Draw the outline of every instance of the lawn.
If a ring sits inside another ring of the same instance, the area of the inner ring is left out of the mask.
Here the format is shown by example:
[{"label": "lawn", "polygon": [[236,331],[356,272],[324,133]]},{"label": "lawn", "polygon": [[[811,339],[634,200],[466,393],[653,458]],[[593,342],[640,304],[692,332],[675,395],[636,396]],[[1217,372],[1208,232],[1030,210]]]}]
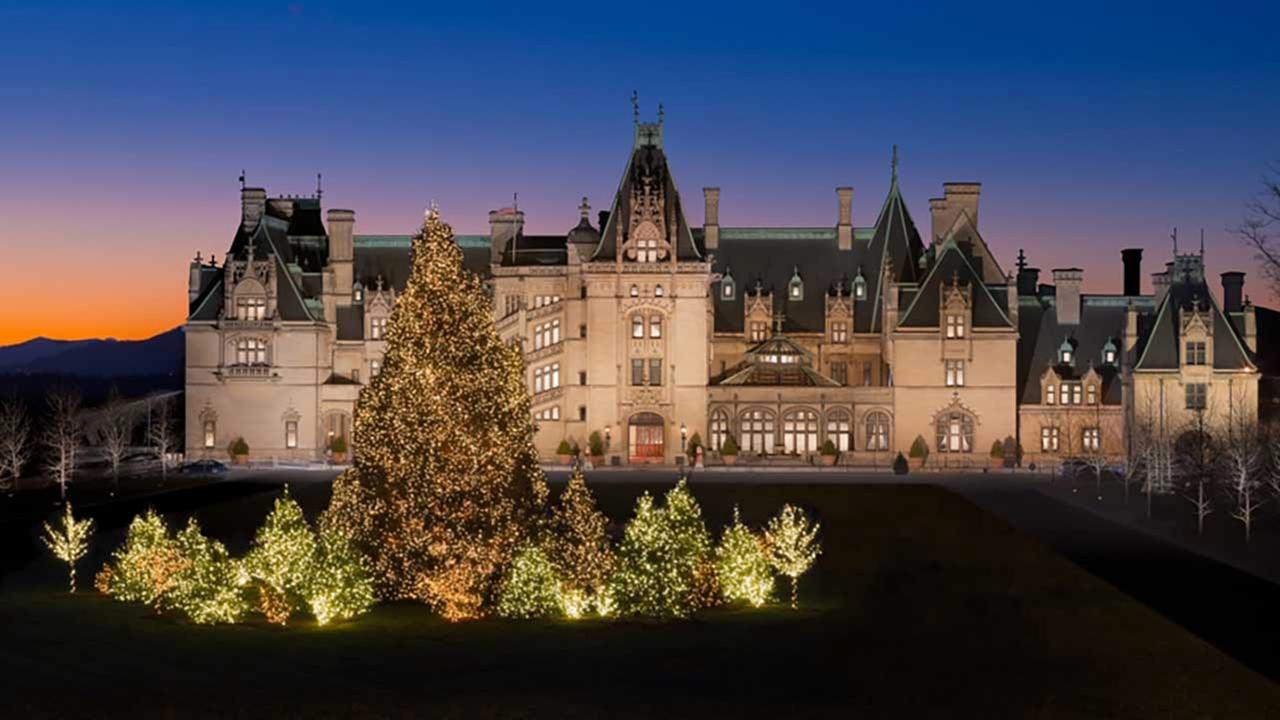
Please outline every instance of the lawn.
[{"label": "lawn", "polygon": [[[561,717],[747,716],[934,717],[1260,717],[1280,714],[1280,693],[1274,685],[990,515],[943,489],[922,486],[740,485],[711,481],[693,487],[716,534],[739,502],[745,522],[758,525],[787,500],[810,508],[823,522],[824,555],[801,583],[801,611],[717,609],[688,622],[481,622],[447,625],[416,604],[385,605],[352,624],[322,628],[303,622],[282,630],[263,626],[199,627],[87,593],[62,595],[57,565],[43,558],[5,577],[0,606],[5,691],[0,696],[0,715],[304,716]],[[240,552],[270,505],[272,493],[260,491],[196,511],[208,531]],[[596,485],[602,508],[616,521],[625,520],[641,485]],[[327,486],[313,483],[293,490],[310,514],[327,502]],[[117,526],[101,534],[96,557],[80,571],[89,576],[122,534]]]}]

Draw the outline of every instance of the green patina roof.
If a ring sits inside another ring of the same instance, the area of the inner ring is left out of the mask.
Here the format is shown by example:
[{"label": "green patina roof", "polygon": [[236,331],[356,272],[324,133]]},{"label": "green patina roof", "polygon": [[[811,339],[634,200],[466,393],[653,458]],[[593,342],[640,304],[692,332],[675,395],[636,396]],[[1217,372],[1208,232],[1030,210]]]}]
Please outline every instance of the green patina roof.
[{"label": "green patina roof", "polygon": [[[354,246],[361,248],[410,248],[412,240],[412,235],[357,235],[352,237]],[[455,235],[455,241],[460,247],[469,248],[484,248],[490,245],[490,235]]]},{"label": "green patina roof", "polygon": [[[720,231],[720,239],[731,240],[834,240],[838,236],[835,227],[787,227],[781,228],[759,227],[722,227]],[[870,240],[874,233],[874,228],[854,228],[854,238],[860,240]]]}]

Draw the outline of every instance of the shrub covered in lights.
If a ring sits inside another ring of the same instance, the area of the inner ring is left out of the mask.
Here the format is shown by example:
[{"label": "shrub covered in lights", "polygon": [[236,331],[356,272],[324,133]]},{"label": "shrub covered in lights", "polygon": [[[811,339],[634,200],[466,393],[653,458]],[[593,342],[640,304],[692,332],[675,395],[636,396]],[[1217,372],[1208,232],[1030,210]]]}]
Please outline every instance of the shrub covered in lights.
[{"label": "shrub covered in lights", "polygon": [[811,521],[801,508],[787,504],[768,523],[765,533],[765,540],[771,563],[776,570],[791,579],[790,605],[793,609],[798,606],[798,578],[812,566],[821,551],[821,545],[817,538],[820,528],[819,524]]},{"label": "shrub covered in lights", "polygon": [[500,590],[496,610],[501,617],[523,619],[559,616],[565,612],[561,597],[561,588],[555,567],[545,552],[535,544],[522,547],[515,555]]},{"label": "shrub covered in lights", "polygon": [[726,527],[716,551],[716,567],[723,599],[728,602],[745,601],[758,608],[770,600],[774,585],[774,577],[763,539],[741,522],[738,509],[735,505],[733,524]]},{"label": "shrub covered in lights", "polygon": [[181,568],[175,576],[169,604],[184,613],[194,622],[199,624],[238,623],[248,611],[249,604],[238,581],[239,572],[236,561],[231,558],[222,543],[208,538],[202,534],[194,517],[175,539],[174,546],[183,560]]},{"label": "shrub covered in lights", "polygon": [[586,613],[592,605],[599,605],[607,582],[616,564],[613,548],[608,535],[608,518],[600,511],[580,469],[575,469],[561,495],[553,514],[549,547],[550,558],[561,580],[565,612],[571,617],[578,617]]},{"label": "shrub covered in lights", "polygon": [[126,534],[125,544],[115,552],[104,573],[98,575],[97,588],[119,600],[145,603],[158,610],[169,607],[170,595],[176,584],[178,575],[185,567],[186,561],[161,518],[150,509],[131,522]]},{"label": "shrub covered in lights", "polygon": [[656,506],[651,496],[645,493],[637,501],[634,516],[626,527],[618,555],[618,568],[610,582],[609,597],[619,614],[659,617],[687,617],[701,607],[714,603],[717,594],[710,539],[703,523],[700,509],[683,479],[666,495],[664,507]]},{"label": "shrub covered in lights", "polygon": [[319,624],[324,625],[336,620],[348,620],[365,613],[373,606],[375,599],[372,577],[365,557],[346,536],[332,530],[321,530],[318,535],[310,573],[306,581],[303,595],[309,609]]},{"label": "shrub covered in lights", "polygon": [[429,604],[451,621],[482,616],[516,550],[531,536],[531,527],[545,508],[547,492],[535,449],[524,362],[520,349],[501,341],[495,329],[491,301],[479,279],[462,267],[462,254],[449,227],[432,208],[413,244],[411,274],[391,313],[382,370],[359,395],[354,416],[354,444],[360,448],[353,467],[335,480],[333,498],[322,524],[346,535],[370,556],[378,594],[387,599],[415,599]]},{"label": "shrub covered in lights", "polygon": [[276,500],[273,510],[257,533],[250,551],[243,561],[243,573],[257,586],[259,593],[259,607],[272,622],[284,624],[292,612],[302,607],[316,552],[316,538],[297,503],[290,497],[286,488],[284,495]]}]

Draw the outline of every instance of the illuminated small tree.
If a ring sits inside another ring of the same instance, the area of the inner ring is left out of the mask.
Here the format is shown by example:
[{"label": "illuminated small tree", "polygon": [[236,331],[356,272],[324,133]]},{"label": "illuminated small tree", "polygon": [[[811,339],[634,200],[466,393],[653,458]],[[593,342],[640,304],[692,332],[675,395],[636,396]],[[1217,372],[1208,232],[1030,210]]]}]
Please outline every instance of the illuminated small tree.
[{"label": "illuminated small tree", "polygon": [[735,505],[733,524],[726,527],[716,551],[716,560],[719,583],[724,599],[729,602],[745,601],[756,607],[760,607],[770,599],[774,585],[774,577],[762,538],[741,522],[738,509]]},{"label": "illuminated small tree", "polygon": [[571,615],[581,614],[582,607],[591,599],[598,600],[617,562],[608,535],[608,518],[600,511],[580,469],[576,467],[561,495],[553,516],[549,548],[549,554],[563,585],[562,591],[569,600],[565,611]]},{"label": "illuminated small tree", "polygon": [[367,612],[376,601],[367,559],[346,536],[332,530],[322,530],[318,536],[310,573],[306,583],[304,598],[311,612],[320,625],[351,619]]},{"label": "illuminated small tree", "polygon": [[411,275],[392,309],[382,370],[360,394],[355,409],[353,444],[359,449],[354,466],[335,481],[333,499],[323,523],[351,537],[370,557],[379,594],[388,599],[416,599],[430,604],[451,621],[481,616],[514,552],[524,543],[548,496],[535,449],[523,353],[505,342],[496,333],[491,301],[479,279],[465,268],[451,229],[433,208],[413,242]]},{"label": "illuminated small tree", "polygon": [[286,488],[284,495],[277,499],[263,526],[257,532],[250,551],[243,560],[243,569],[248,576],[259,585],[259,607],[272,623],[284,624],[292,613],[302,606],[316,551],[316,538],[297,503],[290,497]]},{"label": "illuminated small tree", "polygon": [[496,610],[501,617],[524,619],[557,616],[565,613],[562,602],[560,582],[554,565],[546,554],[537,545],[527,545],[516,553],[500,590]]},{"label": "illuminated small tree", "polygon": [[74,593],[76,589],[76,563],[87,551],[94,523],[90,518],[78,521],[73,516],[71,504],[66,502],[59,528],[45,523],[43,540],[54,556],[68,565],[69,575],[69,592]]},{"label": "illuminated small tree", "polygon": [[186,560],[178,549],[164,522],[152,508],[145,513],[134,518],[127,531],[125,544],[113,554],[113,559],[100,577],[99,589],[122,601],[146,603],[158,611],[169,606],[170,596],[179,574],[186,566]]},{"label": "illuminated small tree", "polygon": [[791,579],[791,606],[794,610],[798,605],[798,580],[813,564],[822,551],[817,537],[820,529],[819,523],[811,522],[801,508],[788,504],[767,524],[765,536],[771,563],[778,572]]},{"label": "illuminated small tree", "polygon": [[178,533],[173,546],[183,559],[182,568],[176,573],[168,604],[184,613],[196,624],[237,623],[249,609],[244,590],[239,584],[237,562],[231,558],[223,544],[203,535],[196,520],[192,518],[185,529]]},{"label": "illuminated small tree", "polygon": [[621,614],[660,617],[687,617],[707,602],[705,592],[714,588],[714,565],[711,560],[709,537],[702,523],[701,512],[682,479],[666,496],[664,508],[658,508],[647,492],[637,499],[634,517],[626,526],[623,540],[618,552],[618,569],[610,583],[609,597]]}]

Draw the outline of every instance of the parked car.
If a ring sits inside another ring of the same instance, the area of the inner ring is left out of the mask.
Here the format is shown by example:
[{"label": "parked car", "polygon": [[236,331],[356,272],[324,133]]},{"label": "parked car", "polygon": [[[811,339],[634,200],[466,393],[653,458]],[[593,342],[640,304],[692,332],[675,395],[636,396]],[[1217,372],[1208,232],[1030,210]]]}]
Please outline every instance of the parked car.
[{"label": "parked car", "polygon": [[229,472],[228,466],[220,461],[209,459],[204,459],[191,462],[180,467],[180,473],[184,475],[203,476],[208,476],[221,475]]},{"label": "parked car", "polygon": [[1072,478],[1082,475],[1090,474],[1092,471],[1092,466],[1084,460],[1076,458],[1063,460],[1060,469],[1060,473],[1063,477]]}]

